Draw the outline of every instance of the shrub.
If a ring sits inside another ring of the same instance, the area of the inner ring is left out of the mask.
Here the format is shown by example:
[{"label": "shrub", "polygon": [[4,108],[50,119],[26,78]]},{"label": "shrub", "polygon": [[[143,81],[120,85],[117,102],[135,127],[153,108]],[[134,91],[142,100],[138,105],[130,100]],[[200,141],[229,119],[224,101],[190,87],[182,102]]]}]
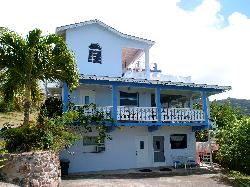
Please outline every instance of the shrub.
[{"label": "shrub", "polygon": [[53,150],[57,151],[63,148],[64,146],[73,142],[78,138],[77,135],[65,128],[62,124],[56,123],[52,120],[50,120],[43,124],[44,125],[32,123],[13,128],[8,124],[4,126],[1,131],[1,135],[5,141],[5,148],[9,153],[24,152],[34,151],[41,150]]},{"label": "shrub", "polygon": [[46,118],[56,118],[58,116],[62,116],[63,105],[61,100],[57,98],[53,97],[49,97],[51,98],[46,99],[44,103],[41,107],[40,110],[38,117],[38,123],[43,123],[45,117]]},{"label": "shrub", "polygon": [[57,98],[53,97],[49,97],[51,98],[46,99],[44,103],[41,107],[39,115],[44,116],[51,118],[58,116],[62,116],[62,109],[63,105],[61,100]]},{"label": "shrub", "polygon": [[220,138],[219,140],[220,148],[217,155],[219,160],[222,165],[231,169],[244,172],[246,173],[250,173],[250,123],[250,119],[249,117],[245,117],[245,118],[236,122],[232,123],[229,127],[221,129],[218,133]]}]

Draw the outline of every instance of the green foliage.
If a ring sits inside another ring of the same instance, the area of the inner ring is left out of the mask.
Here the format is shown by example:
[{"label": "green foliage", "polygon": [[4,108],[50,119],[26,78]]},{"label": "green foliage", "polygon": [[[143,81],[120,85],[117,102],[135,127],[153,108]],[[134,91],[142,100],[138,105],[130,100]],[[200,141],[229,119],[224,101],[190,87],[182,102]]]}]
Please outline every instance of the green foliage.
[{"label": "green foliage", "polygon": [[220,148],[218,152],[218,159],[222,165],[234,170],[241,171],[246,173],[250,173],[250,117],[246,117],[242,119],[232,123],[224,128],[218,130],[219,139],[218,140],[219,145],[220,143]]},{"label": "green foliage", "polygon": [[60,99],[53,97],[49,97],[51,98],[46,99],[43,105],[41,106],[40,111],[38,117],[38,121],[39,123],[43,123],[43,120],[45,117],[50,118],[54,118],[58,116],[62,116],[62,112],[63,106],[62,101]]},{"label": "green foliage", "polygon": [[[243,114],[238,108],[234,108],[229,102],[220,105],[216,102],[212,102],[210,106],[210,120],[215,122],[217,127],[216,132],[216,136],[217,142],[220,146],[216,158],[222,166],[227,167],[233,170],[241,171],[246,173],[250,173],[250,117]],[[196,134],[197,141],[207,141],[207,134],[208,136],[207,130],[197,131]]]},{"label": "green foliage", "polygon": [[[62,149],[66,146],[70,145],[80,138],[82,134],[73,130],[72,126],[77,125],[81,126],[85,131],[85,133],[94,131],[95,129],[98,134],[97,139],[97,143],[101,143],[106,138],[110,138],[106,133],[107,128],[106,124],[113,124],[113,120],[111,117],[107,120],[105,118],[106,114],[103,113],[96,110],[95,105],[90,105],[84,106],[78,110],[73,110],[73,108],[59,116],[51,115],[44,115],[42,120],[38,123],[31,123],[17,127],[13,128],[10,124],[5,124],[4,128],[2,128],[0,133],[1,137],[5,140],[5,149],[10,153],[16,152],[15,153],[32,151],[43,150],[53,150],[58,151]],[[90,108],[96,112],[92,115],[86,115],[85,110],[89,110]]]},{"label": "green foliage", "polygon": [[[90,132],[91,132],[95,129],[98,133],[97,139],[96,142],[99,143],[103,142],[105,138],[111,139],[111,137],[107,135],[106,130],[107,132],[108,127],[106,126],[110,125],[114,125],[114,121],[112,118],[110,113],[106,113],[96,110],[96,105],[94,104],[85,105],[81,107],[76,110],[75,109],[74,105],[71,103],[69,107],[69,109],[67,113],[67,118],[71,119],[75,119],[73,121],[77,122],[77,124],[82,126],[86,130],[85,133]],[[94,111],[94,115],[86,115],[85,111],[89,111],[92,110]]]},{"label": "green foliage", "polygon": [[76,140],[77,136],[64,127],[64,125],[59,123],[55,123],[55,121],[51,120],[43,124],[43,125],[31,123],[17,127],[13,128],[7,123],[4,128],[1,129],[1,136],[5,141],[5,149],[10,153],[14,153],[34,151],[41,150],[53,150],[57,151],[61,149],[66,145],[70,144]]},{"label": "green foliage", "polygon": [[233,107],[238,108],[240,108],[242,112],[246,115],[250,115],[250,100],[244,99],[228,98],[227,99],[219,100],[215,101],[220,105],[221,105],[225,103],[230,103]]},{"label": "green foliage", "polygon": [[211,120],[216,122],[217,128],[223,128],[229,126],[233,123],[237,121],[238,120],[242,119],[243,115],[244,116],[240,110],[241,109],[235,108],[229,103],[228,102],[223,104],[224,105],[218,105],[215,100],[215,102],[212,102],[210,106],[210,116]]},{"label": "green foliage", "polygon": [[1,169],[4,165],[4,161],[7,161],[5,160],[7,159],[2,156],[7,153],[7,152],[5,148],[5,142],[1,140],[0,143],[0,167]]},{"label": "green foliage", "polygon": [[196,131],[195,133],[196,141],[199,142],[204,142],[208,141],[208,130],[205,129],[205,130]]},{"label": "green foliage", "polygon": [[246,187],[250,186],[250,175],[247,175],[237,171],[230,171],[229,176],[234,178],[237,184],[241,187]]},{"label": "green foliage", "polygon": [[13,111],[19,112],[23,111],[23,105],[22,101],[23,102],[21,98],[19,97],[14,97],[12,101],[8,103],[5,102],[3,97],[1,93],[0,94],[0,112],[15,112]]},{"label": "green foliage", "polygon": [[47,80],[52,81],[66,81],[70,89],[71,90],[78,85],[79,76],[73,54],[68,49],[63,39],[59,36],[54,34],[50,34],[46,36],[42,36],[42,31],[38,29],[31,30],[25,39],[23,37],[14,32],[6,30],[0,34],[0,90],[3,94],[4,98],[4,102],[9,103],[16,96],[24,96],[24,124],[27,124],[29,120],[29,111],[31,106],[31,102],[35,103],[41,100],[41,92],[39,86],[39,81],[43,81]]}]

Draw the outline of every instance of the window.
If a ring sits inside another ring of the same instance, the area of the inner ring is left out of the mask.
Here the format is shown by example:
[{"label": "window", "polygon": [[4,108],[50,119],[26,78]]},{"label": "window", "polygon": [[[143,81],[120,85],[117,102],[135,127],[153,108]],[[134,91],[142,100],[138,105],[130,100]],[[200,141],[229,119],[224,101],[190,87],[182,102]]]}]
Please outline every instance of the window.
[{"label": "window", "polygon": [[97,137],[93,136],[89,137],[91,136],[87,136],[83,138],[83,144],[84,146],[93,145],[97,145],[96,140]]},{"label": "window", "polygon": [[182,149],[187,148],[187,135],[185,134],[172,134],[170,137],[171,150],[172,149]]},{"label": "window", "polygon": [[160,141],[157,140],[155,143],[156,145],[156,149],[159,150],[160,148]]},{"label": "window", "polygon": [[140,141],[140,149],[144,149],[144,141]]},{"label": "window", "polygon": [[83,153],[97,153],[105,151],[105,146],[104,141],[101,141],[100,144],[97,140],[97,137],[95,136],[87,136],[83,137]]},{"label": "window", "polygon": [[120,91],[120,106],[138,106],[138,93],[129,93]]},{"label": "window", "polygon": [[90,104],[90,100],[89,96],[85,96],[85,104]]},{"label": "window", "polygon": [[101,52],[101,48],[99,44],[97,43],[92,43],[89,47],[89,51],[88,62],[97,63],[101,63],[99,64],[103,63],[101,61],[102,57]]}]

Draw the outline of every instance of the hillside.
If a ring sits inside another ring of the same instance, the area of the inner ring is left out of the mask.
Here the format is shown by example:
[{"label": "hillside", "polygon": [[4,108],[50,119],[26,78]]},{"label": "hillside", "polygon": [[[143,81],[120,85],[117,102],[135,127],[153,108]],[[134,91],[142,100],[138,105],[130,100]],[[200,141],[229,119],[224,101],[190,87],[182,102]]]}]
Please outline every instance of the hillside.
[{"label": "hillside", "polygon": [[230,102],[232,106],[236,107],[241,109],[245,114],[250,115],[250,100],[244,99],[228,98],[226,99],[221,100],[217,100],[215,101],[219,104],[222,104],[226,102]]}]

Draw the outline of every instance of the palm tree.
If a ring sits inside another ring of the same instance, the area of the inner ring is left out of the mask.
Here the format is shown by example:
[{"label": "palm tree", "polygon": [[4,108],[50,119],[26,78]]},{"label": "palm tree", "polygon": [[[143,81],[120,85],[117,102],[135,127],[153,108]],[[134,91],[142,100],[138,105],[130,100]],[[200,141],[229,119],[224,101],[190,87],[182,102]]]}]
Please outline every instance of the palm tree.
[{"label": "palm tree", "polygon": [[5,29],[4,32],[0,32],[0,89],[4,96],[4,100],[7,102],[11,101],[16,94],[21,94],[24,98],[24,124],[29,124],[29,117],[31,102],[36,101],[39,96],[40,90],[39,82],[47,80],[52,81],[65,81],[68,85],[70,90],[71,90],[78,85],[78,81],[79,75],[76,67],[76,63],[73,54],[68,49],[63,39],[59,36],[55,34],[50,34],[46,36],[42,36],[42,31],[38,29],[34,29],[28,33],[27,37],[24,38],[16,33]]}]

